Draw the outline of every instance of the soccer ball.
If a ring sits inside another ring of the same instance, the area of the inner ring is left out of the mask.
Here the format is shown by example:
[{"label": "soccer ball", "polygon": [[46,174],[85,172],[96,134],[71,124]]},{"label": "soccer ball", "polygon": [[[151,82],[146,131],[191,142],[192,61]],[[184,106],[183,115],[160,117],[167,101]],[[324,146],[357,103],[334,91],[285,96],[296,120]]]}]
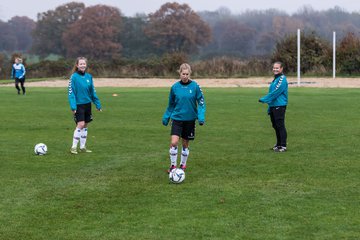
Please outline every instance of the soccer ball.
[{"label": "soccer ball", "polygon": [[34,150],[35,154],[38,155],[45,155],[47,152],[47,146],[43,143],[39,143],[35,145]]},{"label": "soccer ball", "polygon": [[175,183],[180,183],[184,181],[185,179],[185,173],[182,169],[178,168],[174,168],[176,169],[171,170],[169,174],[169,178],[170,182]]}]

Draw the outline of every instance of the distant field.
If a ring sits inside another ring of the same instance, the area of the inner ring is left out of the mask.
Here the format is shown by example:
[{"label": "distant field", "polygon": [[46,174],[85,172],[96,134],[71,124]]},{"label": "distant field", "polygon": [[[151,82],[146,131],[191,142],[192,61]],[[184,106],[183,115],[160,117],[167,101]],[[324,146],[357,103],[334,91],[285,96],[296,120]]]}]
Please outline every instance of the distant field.
[{"label": "distant field", "polygon": [[[161,78],[146,78],[148,79],[140,78],[94,78],[95,84],[98,87],[170,87],[177,79]],[[219,88],[248,87],[267,87],[272,80],[271,76],[267,77],[234,78],[202,79],[194,79],[203,87]],[[360,88],[360,78],[325,78],[321,77],[317,78],[306,77],[300,79],[300,86],[303,87],[330,88]],[[39,79],[29,79],[26,84],[27,86],[42,87],[66,87],[68,84],[68,80],[64,79],[53,79],[49,80]],[[293,77],[288,77],[289,87],[298,87],[298,79]],[[13,81],[8,80],[0,82],[0,86],[13,86]]]},{"label": "distant field", "polygon": [[[274,153],[269,150],[275,139],[266,111],[266,105],[259,104],[256,100],[266,92],[267,88],[203,88],[207,104],[207,120],[205,126],[197,127],[196,140],[191,143],[186,181],[181,185],[169,184],[165,171],[168,166],[169,127],[161,126],[161,118],[167,104],[169,88],[127,88],[105,87],[96,89],[105,111],[93,113],[95,120],[89,127],[88,146],[94,153],[74,156],[69,153],[74,125],[68,105],[66,88],[51,88],[29,87],[27,96],[18,96],[12,87],[0,87],[1,134],[0,143],[0,240],[27,239],[105,239],[308,239],[360,239],[360,183],[360,155],[359,128],[360,110],[360,89],[290,88],[286,123],[289,137],[289,151],[283,154]],[[32,147],[39,142],[46,143],[50,152],[45,156],[34,156]]]}]

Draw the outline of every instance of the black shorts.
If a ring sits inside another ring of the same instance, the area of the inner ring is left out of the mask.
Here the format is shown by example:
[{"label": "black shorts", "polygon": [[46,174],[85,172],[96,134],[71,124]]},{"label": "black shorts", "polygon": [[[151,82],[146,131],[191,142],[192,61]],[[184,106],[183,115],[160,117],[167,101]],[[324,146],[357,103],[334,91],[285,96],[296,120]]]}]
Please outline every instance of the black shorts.
[{"label": "black shorts", "polygon": [[16,84],[20,83],[24,83],[25,81],[25,77],[21,78],[15,78],[15,82]]},{"label": "black shorts", "polygon": [[78,103],[76,112],[74,116],[74,121],[77,123],[81,121],[85,121],[87,123],[91,122],[93,120],[92,115],[91,107],[91,103],[86,103],[88,104],[79,104]]},{"label": "black shorts", "polygon": [[182,121],[172,120],[171,135],[175,135],[180,137],[186,140],[194,140],[195,136],[195,120],[193,121]]}]

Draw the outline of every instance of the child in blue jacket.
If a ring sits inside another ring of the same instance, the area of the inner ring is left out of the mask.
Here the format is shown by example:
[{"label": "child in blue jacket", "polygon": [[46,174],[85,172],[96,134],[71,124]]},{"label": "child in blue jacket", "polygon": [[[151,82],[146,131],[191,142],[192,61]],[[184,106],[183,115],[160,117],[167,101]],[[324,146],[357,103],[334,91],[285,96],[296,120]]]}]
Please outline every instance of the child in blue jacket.
[{"label": "child in blue jacket", "polygon": [[26,93],[24,83],[25,85],[25,77],[26,71],[24,66],[22,63],[22,59],[18,57],[16,59],[15,57],[15,62],[12,66],[11,77],[13,79],[15,79],[15,88],[17,89],[17,93],[20,94],[20,93],[19,82],[20,84],[23,95],[27,94]]}]

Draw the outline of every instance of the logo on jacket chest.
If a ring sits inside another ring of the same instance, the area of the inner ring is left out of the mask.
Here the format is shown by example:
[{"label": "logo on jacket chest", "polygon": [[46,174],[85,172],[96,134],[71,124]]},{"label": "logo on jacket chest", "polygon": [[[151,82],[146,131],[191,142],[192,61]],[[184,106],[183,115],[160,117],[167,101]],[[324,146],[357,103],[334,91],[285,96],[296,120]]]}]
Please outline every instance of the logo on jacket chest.
[{"label": "logo on jacket chest", "polygon": [[186,96],[192,95],[193,93],[193,89],[187,87],[183,87],[181,93],[181,95]]},{"label": "logo on jacket chest", "polygon": [[84,76],[82,77],[88,86],[89,84],[90,86],[90,79],[86,78]]}]

